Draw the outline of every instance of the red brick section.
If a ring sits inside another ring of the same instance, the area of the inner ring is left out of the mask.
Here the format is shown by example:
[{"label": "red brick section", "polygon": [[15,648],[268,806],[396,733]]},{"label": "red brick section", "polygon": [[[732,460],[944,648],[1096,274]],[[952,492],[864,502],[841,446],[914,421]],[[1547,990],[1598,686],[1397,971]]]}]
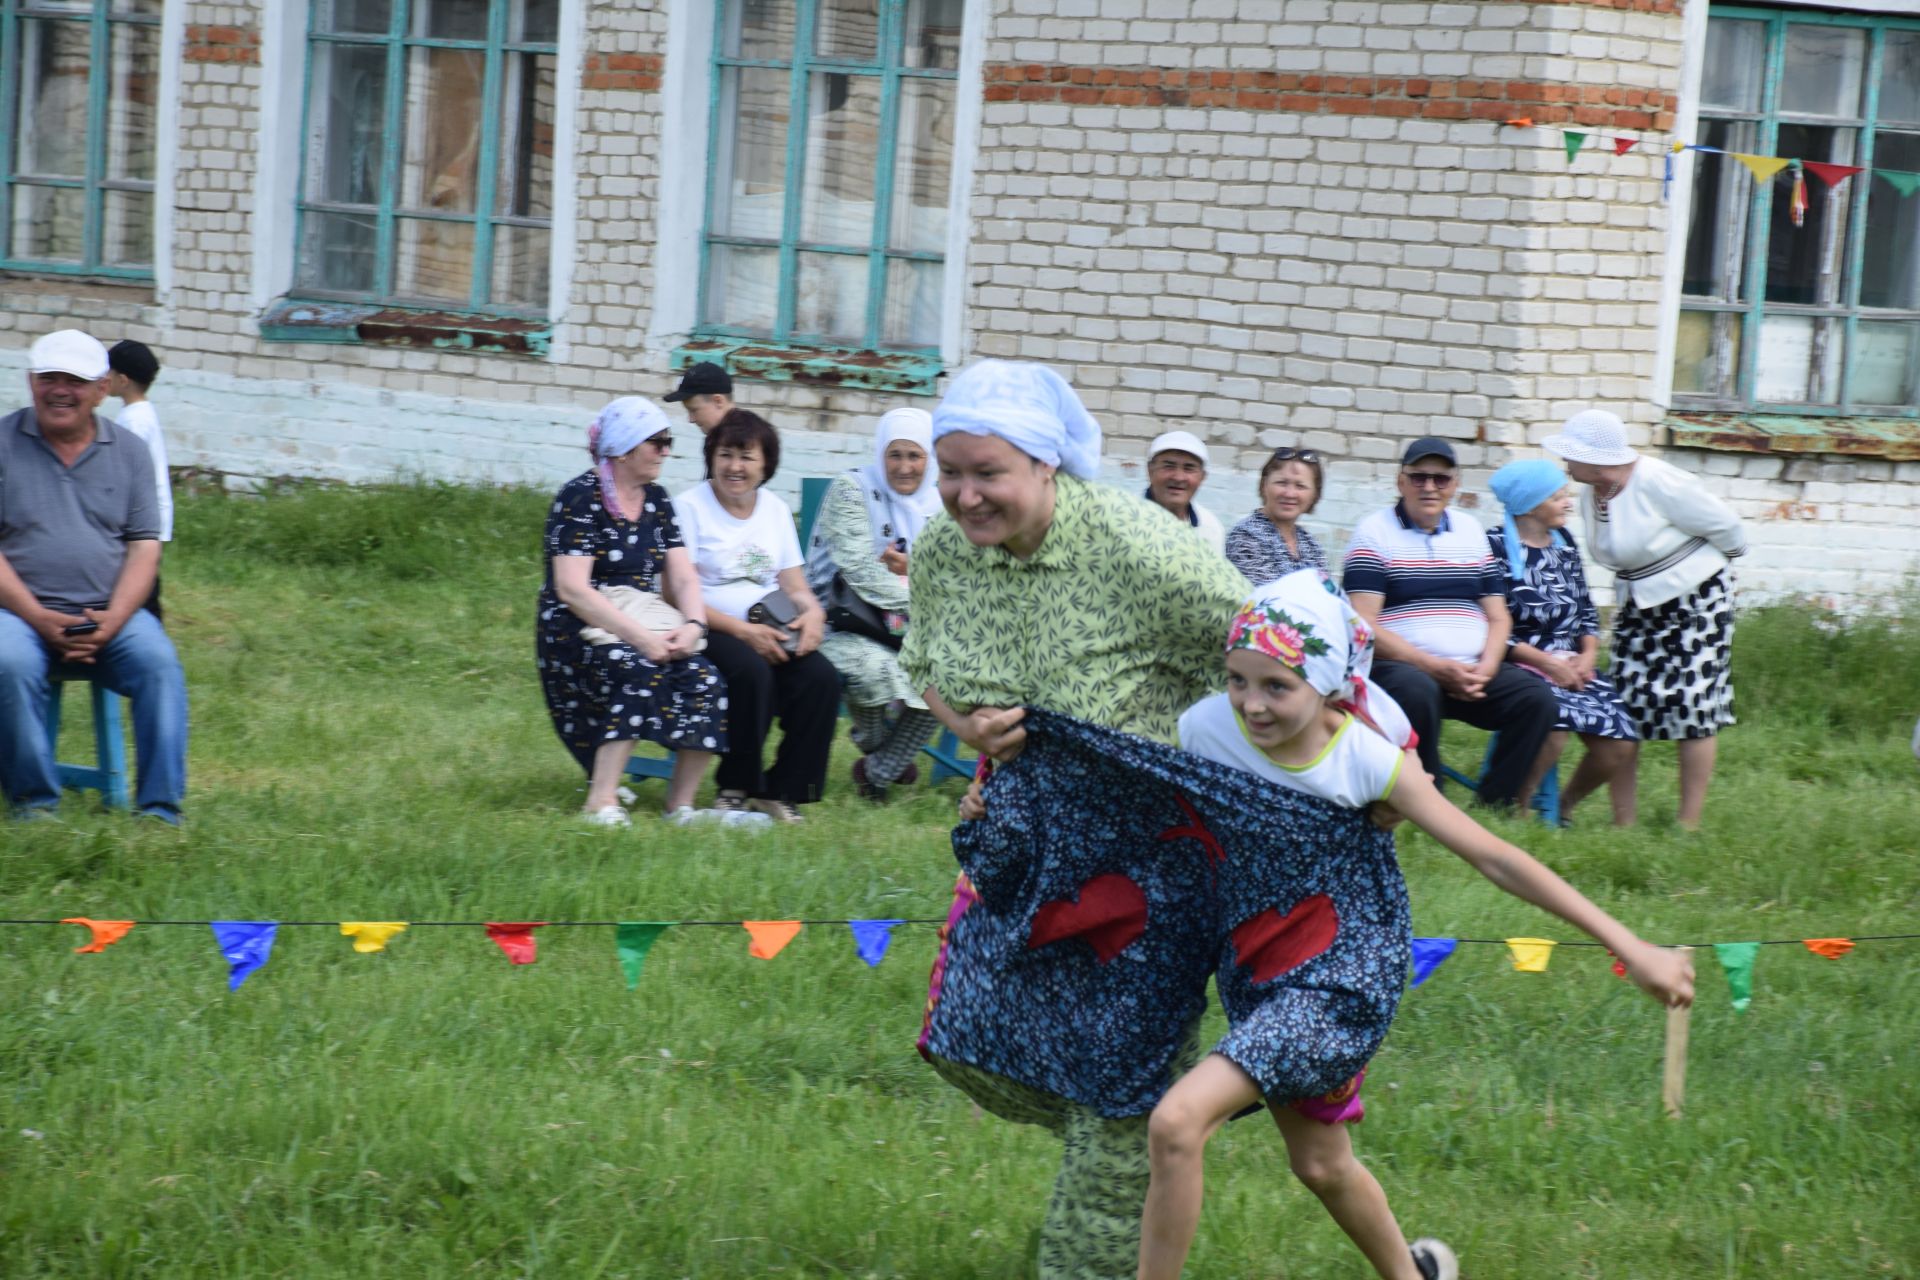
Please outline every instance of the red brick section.
[{"label": "red brick section", "polygon": [[662,59],[658,54],[595,54],[587,59],[584,71],[583,86],[588,89],[636,91],[654,91],[659,88]]},{"label": "red brick section", "polygon": [[185,57],[188,62],[258,65],[260,38],[257,30],[227,26],[192,25],[187,28]]},{"label": "red brick section", "polygon": [[1538,124],[1568,124],[1635,130],[1671,129],[1676,98],[1671,94],[1638,88],[1586,86],[1553,82],[1374,77],[1244,71],[1121,68],[1002,63],[985,67],[985,97],[988,102],[1030,102],[1137,107],[1225,108],[1244,111],[1458,120],[1501,120],[1526,116]]}]

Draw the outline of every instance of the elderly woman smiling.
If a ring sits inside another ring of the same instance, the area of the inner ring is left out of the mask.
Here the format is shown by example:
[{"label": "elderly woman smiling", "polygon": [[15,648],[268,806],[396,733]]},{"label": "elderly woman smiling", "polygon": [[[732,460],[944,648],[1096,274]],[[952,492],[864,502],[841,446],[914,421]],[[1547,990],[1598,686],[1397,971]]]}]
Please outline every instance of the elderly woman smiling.
[{"label": "elderly woman smiling", "polygon": [[1262,469],[1259,480],[1261,506],[1227,532],[1224,555],[1253,585],[1262,586],[1303,568],[1328,568],[1325,553],[1313,536],[1298,524],[1300,517],[1311,512],[1321,497],[1324,475],[1320,456],[1312,450],[1287,447],[1276,449]]}]

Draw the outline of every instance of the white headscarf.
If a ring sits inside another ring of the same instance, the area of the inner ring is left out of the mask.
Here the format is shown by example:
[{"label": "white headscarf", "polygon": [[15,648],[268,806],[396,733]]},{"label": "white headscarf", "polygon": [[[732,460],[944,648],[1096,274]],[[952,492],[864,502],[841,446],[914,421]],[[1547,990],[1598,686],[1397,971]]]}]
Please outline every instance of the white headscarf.
[{"label": "white headscarf", "polygon": [[1300,569],[1262,587],[1242,605],[1230,628],[1226,650],[1247,649],[1283,663],[1321,695],[1340,694],[1340,703],[1401,747],[1412,747],[1412,730],[1401,708],[1374,686],[1369,679],[1374,653],[1374,630],[1322,569]]},{"label": "white headscarf", "polygon": [[[933,457],[932,416],[925,410],[913,407],[896,408],[881,416],[876,426],[873,461],[861,469],[861,479],[877,555],[898,538],[905,538],[911,545],[927,522],[943,508],[938,488],[938,470]],[[919,488],[913,494],[901,494],[892,487],[886,475],[886,452],[896,441],[917,445],[927,456],[927,465]]]},{"label": "white headscarf", "polygon": [[989,359],[970,366],[956,377],[933,414],[932,434],[935,441],[952,432],[1000,437],[1031,457],[1085,480],[1095,478],[1100,464],[1101,430],[1070,385],[1055,370],[1040,364]]},{"label": "white headscarf", "polygon": [[643,397],[629,396],[613,400],[603,407],[588,428],[588,444],[599,477],[603,507],[616,519],[629,519],[619,508],[616,486],[612,475],[611,460],[625,455],[647,439],[671,429],[672,423],[658,406]]}]

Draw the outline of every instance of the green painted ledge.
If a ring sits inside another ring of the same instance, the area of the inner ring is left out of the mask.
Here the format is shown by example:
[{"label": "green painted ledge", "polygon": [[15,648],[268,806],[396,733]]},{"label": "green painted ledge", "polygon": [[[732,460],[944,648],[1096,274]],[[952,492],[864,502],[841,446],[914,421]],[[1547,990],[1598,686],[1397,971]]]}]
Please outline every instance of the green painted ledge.
[{"label": "green painted ledge", "polygon": [[1820,454],[1908,461],[1920,460],[1920,418],[1798,416],[1789,414],[1752,414],[1672,412],[1664,420],[1670,446],[1755,454]]},{"label": "green painted ledge", "polygon": [[550,351],[552,327],[547,321],[361,304],[283,299],[270,305],[259,321],[263,341],[306,342],[385,345],[427,350],[545,356]]},{"label": "green painted ledge", "polygon": [[824,388],[845,388],[930,396],[936,394],[936,381],[944,370],[937,352],[886,352],[824,346],[776,343],[754,338],[712,336],[693,338],[673,352],[671,359],[677,369],[703,360],[720,364],[734,376],[769,381],[783,381]]}]

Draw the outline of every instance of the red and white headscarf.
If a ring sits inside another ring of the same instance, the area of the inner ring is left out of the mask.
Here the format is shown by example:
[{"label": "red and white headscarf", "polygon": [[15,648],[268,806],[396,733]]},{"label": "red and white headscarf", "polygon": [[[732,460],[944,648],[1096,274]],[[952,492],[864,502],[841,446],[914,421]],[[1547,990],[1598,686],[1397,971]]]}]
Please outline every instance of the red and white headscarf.
[{"label": "red and white headscarf", "polygon": [[1399,705],[1377,691],[1369,679],[1374,652],[1374,628],[1355,610],[1341,588],[1322,570],[1310,568],[1293,572],[1261,588],[1236,614],[1229,631],[1226,650],[1247,649],[1281,662],[1322,695],[1339,694],[1338,704],[1403,748],[1414,746],[1415,735]]}]

